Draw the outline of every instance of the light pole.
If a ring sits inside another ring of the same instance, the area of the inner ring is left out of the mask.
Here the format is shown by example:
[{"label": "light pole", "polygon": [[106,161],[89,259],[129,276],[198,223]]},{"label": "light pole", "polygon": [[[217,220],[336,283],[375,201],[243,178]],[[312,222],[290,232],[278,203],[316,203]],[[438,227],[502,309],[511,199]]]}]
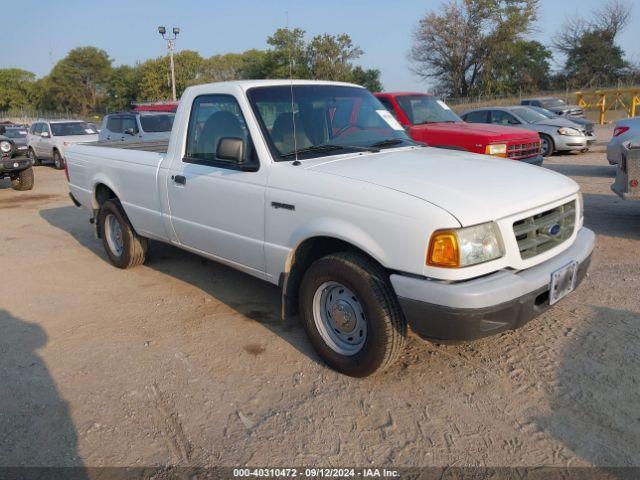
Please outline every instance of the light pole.
[{"label": "light pole", "polygon": [[172,95],[174,103],[177,100],[176,95],[175,72],[174,67],[174,57],[173,59],[174,43],[179,33],[180,33],[180,29],[177,27],[172,27],[173,37],[166,37],[166,29],[163,25],[158,27],[158,32],[167,42],[167,47],[169,51],[170,59],[171,82],[172,84]]}]

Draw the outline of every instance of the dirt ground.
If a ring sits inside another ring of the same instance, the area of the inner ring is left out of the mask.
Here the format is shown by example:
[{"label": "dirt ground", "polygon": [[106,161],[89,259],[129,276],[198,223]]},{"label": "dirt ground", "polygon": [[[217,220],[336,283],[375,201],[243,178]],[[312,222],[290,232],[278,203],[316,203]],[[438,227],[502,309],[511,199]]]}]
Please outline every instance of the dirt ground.
[{"label": "dirt ground", "polygon": [[86,213],[69,202],[63,173],[46,166],[36,167],[36,188],[31,192],[14,192],[1,183],[0,197],[0,465],[148,466],[152,465],[375,466],[640,465],[640,296],[640,203],[621,202],[609,189],[615,172],[601,152],[554,156],[545,165],[578,180],[585,194],[586,224],[598,234],[590,275],[576,292],[520,330],[465,345],[441,346],[411,338],[405,355],[387,374],[362,380],[340,376],[321,364],[299,326],[285,328],[279,321],[279,293],[275,287],[169,246],[154,244],[147,265],[126,272],[110,266],[100,242],[94,238]]}]

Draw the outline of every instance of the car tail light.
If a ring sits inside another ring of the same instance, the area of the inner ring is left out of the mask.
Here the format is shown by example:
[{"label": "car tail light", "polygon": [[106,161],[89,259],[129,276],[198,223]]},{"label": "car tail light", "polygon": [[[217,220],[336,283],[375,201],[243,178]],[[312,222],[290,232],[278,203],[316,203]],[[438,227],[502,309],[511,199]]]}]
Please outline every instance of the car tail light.
[{"label": "car tail light", "polygon": [[617,137],[628,131],[630,127],[622,126],[618,127],[615,127],[613,134],[613,137]]}]

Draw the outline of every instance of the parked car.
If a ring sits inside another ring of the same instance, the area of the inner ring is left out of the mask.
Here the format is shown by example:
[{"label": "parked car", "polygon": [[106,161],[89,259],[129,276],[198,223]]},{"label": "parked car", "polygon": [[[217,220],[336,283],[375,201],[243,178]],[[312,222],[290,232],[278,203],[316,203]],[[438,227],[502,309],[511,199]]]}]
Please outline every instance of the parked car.
[{"label": "parked car", "polygon": [[616,121],[612,137],[607,146],[607,157],[608,161],[612,166],[620,163],[622,148],[622,144],[632,139],[640,139],[640,117],[632,117],[634,118],[623,119]]},{"label": "parked car", "polygon": [[122,112],[120,113],[108,114],[103,119],[100,130],[99,137],[100,141],[157,141],[168,140],[174,120],[175,114],[166,112]]},{"label": "parked car", "polygon": [[67,146],[77,143],[93,142],[98,140],[98,135],[95,129],[89,124],[83,121],[71,120],[40,120],[33,123],[28,131],[27,138],[28,154],[34,165],[40,165],[44,159],[53,161],[55,168],[60,169],[64,168],[65,154],[65,150]]},{"label": "parked car", "polygon": [[542,107],[530,106],[528,107],[540,113],[546,117],[550,119],[564,118],[576,124],[583,133],[587,138],[587,142],[589,145],[593,143],[597,140],[597,136],[594,130],[594,123],[587,119],[583,117],[570,116],[562,117],[551,111]]},{"label": "parked car", "polygon": [[500,126],[479,125],[465,122],[442,101],[431,95],[418,93],[375,93],[376,97],[396,118],[414,140],[426,143],[430,146],[493,155],[538,165],[542,164],[543,158],[540,154],[540,139],[537,132]]},{"label": "parked car", "polygon": [[31,190],[34,185],[34,175],[31,161],[27,158],[16,155],[17,150],[17,146],[14,139],[1,134],[5,130],[5,126],[0,126],[0,179],[6,178],[10,178],[12,189],[20,191]]},{"label": "parked car", "polygon": [[554,97],[540,97],[521,100],[521,105],[541,107],[550,110],[560,116],[573,116],[580,117],[584,116],[584,112],[583,108],[577,105],[570,105],[561,99]]},{"label": "parked car", "polygon": [[514,106],[510,107],[486,107],[474,109],[466,112],[461,116],[463,120],[472,123],[486,123],[511,126],[522,126],[523,128],[534,129],[539,133],[541,141],[541,154],[546,157],[551,155],[555,152],[560,152],[576,150],[586,152],[588,148],[588,139],[578,127],[569,120],[562,118],[551,119],[525,106]]},{"label": "parked car", "polygon": [[321,358],[333,368],[348,375],[365,376],[389,366],[402,351],[409,326],[421,336],[442,341],[477,338],[520,327],[570,293],[585,277],[594,243],[594,233],[583,227],[583,206],[578,184],[563,175],[526,164],[465,152],[425,147],[413,141],[383,105],[366,89],[348,83],[280,80],[252,80],[193,86],[183,92],[166,153],[142,150],[139,145],[73,145],[67,151],[67,170],[71,199],[88,210],[110,261],[121,269],[143,264],[149,239],[170,243],[282,287],[283,315],[299,314],[311,342]]},{"label": "parked car", "polygon": [[10,138],[13,142],[15,146],[14,156],[27,156],[27,150],[28,150],[26,138],[28,129],[23,126],[15,126],[11,125],[13,126],[4,127],[4,136]]}]

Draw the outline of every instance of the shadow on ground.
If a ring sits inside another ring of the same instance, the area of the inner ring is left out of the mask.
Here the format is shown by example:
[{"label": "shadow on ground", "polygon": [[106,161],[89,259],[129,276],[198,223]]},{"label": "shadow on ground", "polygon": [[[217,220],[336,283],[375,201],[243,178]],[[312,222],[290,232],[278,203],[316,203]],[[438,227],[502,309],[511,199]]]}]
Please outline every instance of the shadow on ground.
[{"label": "shadow on ground", "polygon": [[623,200],[613,193],[609,194],[598,194],[584,193],[585,211],[585,226],[593,230],[600,235],[610,236],[625,239],[640,240],[640,201]]},{"label": "shadow on ground", "polygon": [[[61,398],[55,383],[44,362],[36,352],[47,343],[47,336],[40,326],[17,318],[4,309],[0,310],[0,473],[4,467],[82,467],[83,463],[77,452],[77,435],[67,403]],[[83,468],[76,468],[65,473],[73,479],[86,478]],[[42,471],[43,478],[48,477],[46,471]],[[61,472],[50,472],[57,478],[56,474]],[[37,472],[22,472],[32,474]]]},{"label": "shadow on ground", "polygon": [[616,166],[606,165],[574,164],[561,164],[545,163],[544,167],[562,174],[569,176],[594,177],[609,178],[615,178],[616,172]]},{"label": "shadow on ground", "polygon": [[[604,468],[640,466],[640,413],[638,397],[640,393],[640,315],[632,311],[595,307],[593,316],[587,320],[582,328],[578,328],[573,332],[567,349],[559,366],[558,383],[552,396],[551,413],[547,416],[533,419],[539,426],[550,433],[572,451],[586,461]],[[611,469],[612,476],[617,479],[620,472]]]},{"label": "shadow on ground", "polygon": [[[309,343],[303,330],[296,319],[289,319],[286,323],[281,320],[280,311],[281,307],[279,287],[218,263],[169,245],[158,242],[151,242],[145,266],[194,286],[213,298],[239,313],[243,318],[257,322],[282,338],[303,354],[317,363],[321,363]],[[39,215],[51,225],[68,233],[80,244],[108,263],[107,257],[100,240],[95,237],[92,224],[83,221],[88,218],[87,214],[72,206],[41,210]],[[204,315],[215,313],[217,306],[216,302],[211,302],[211,306],[203,305],[197,313]]]}]

